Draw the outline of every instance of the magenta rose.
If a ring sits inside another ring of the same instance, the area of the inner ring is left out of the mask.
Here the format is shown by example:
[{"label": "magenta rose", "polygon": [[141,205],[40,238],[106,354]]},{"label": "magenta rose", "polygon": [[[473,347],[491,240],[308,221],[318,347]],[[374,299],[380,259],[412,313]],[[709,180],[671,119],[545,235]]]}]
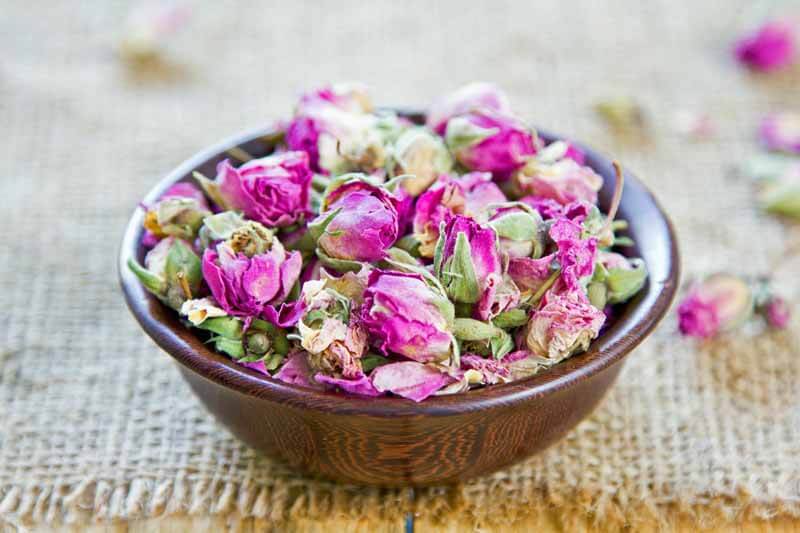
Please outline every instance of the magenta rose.
[{"label": "magenta rose", "polygon": [[506,179],[516,170],[524,165],[527,160],[536,153],[533,132],[516,118],[487,110],[479,110],[455,117],[448,121],[445,136],[446,143],[460,163],[469,169],[479,171],[492,172],[496,179]]},{"label": "magenta rose", "polygon": [[692,286],[688,293],[681,302],[677,309],[679,328],[683,335],[701,338],[710,338],[715,336],[719,333],[733,328],[740,324],[752,314],[754,300],[751,288],[745,281],[738,277],[726,274],[714,274]]},{"label": "magenta rose", "polygon": [[582,291],[581,280],[592,275],[594,271],[594,266],[597,253],[597,238],[582,238],[583,229],[580,224],[567,218],[559,218],[552,225],[549,232],[550,237],[556,244],[558,248],[556,255],[561,268],[560,283],[570,291]]},{"label": "magenta rose", "polygon": [[440,280],[449,298],[454,302],[470,304],[476,304],[475,313],[476,318],[487,320],[506,310],[515,306],[519,300],[519,293],[513,283],[504,279],[502,262],[496,232],[488,226],[482,226],[468,217],[456,215],[448,221],[440,238],[434,265],[434,272]]},{"label": "magenta rose", "polygon": [[299,252],[286,252],[278,240],[273,238],[270,250],[249,256],[244,253],[235,251],[227,241],[219,243],[215,249],[207,248],[204,254],[202,264],[203,276],[217,302],[229,315],[244,317],[262,317],[280,326],[293,325],[299,317],[297,313],[292,313],[284,306],[280,306],[285,300],[300,275],[302,267],[302,258]]},{"label": "magenta rose", "polygon": [[456,178],[445,175],[440,176],[438,182],[420,196],[417,200],[413,221],[413,232],[420,244],[420,252],[423,257],[433,257],[433,250],[439,236],[440,223],[447,221],[451,215],[460,214],[484,222],[488,219],[490,205],[507,201],[506,197],[496,184],[491,181],[491,174],[475,172]]},{"label": "magenta rose", "polygon": [[428,127],[440,135],[444,135],[448,121],[453,117],[467,113],[474,110],[487,109],[503,114],[510,114],[511,110],[508,98],[504,92],[492,83],[475,82],[464,86],[434,103],[428,111],[426,121]]},{"label": "magenta rose", "polygon": [[224,209],[235,209],[243,211],[246,217],[258,221],[268,227],[287,227],[303,219],[309,212],[309,194],[312,175],[309,167],[308,154],[300,151],[289,151],[250,161],[235,169],[227,159],[218,164],[216,181],[211,182],[206,179],[202,182],[210,196]]},{"label": "magenta rose", "polygon": [[769,21],[751,34],[746,35],[737,42],[734,49],[734,54],[739,62],[750,69],[766,72],[777,70],[787,67],[794,61],[798,44],[797,28],[792,22],[785,20]]},{"label": "magenta rose", "polygon": [[449,358],[452,352],[453,338],[449,328],[454,316],[454,309],[445,295],[428,285],[421,275],[375,269],[370,274],[361,309],[360,320],[371,338],[377,342],[377,347],[385,353],[394,353],[419,362],[443,361]]},{"label": "magenta rose", "polygon": [[397,208],[399,200],[385,189],[360,180],[352,180],[334,190],[325,200],[326,209],[312,224],[321,224],[328,221],[318,243],[321,250],[330,258],[354,261],[375,262],[384,258],[388,249],[394,244],[398,237],[400,221]]}]

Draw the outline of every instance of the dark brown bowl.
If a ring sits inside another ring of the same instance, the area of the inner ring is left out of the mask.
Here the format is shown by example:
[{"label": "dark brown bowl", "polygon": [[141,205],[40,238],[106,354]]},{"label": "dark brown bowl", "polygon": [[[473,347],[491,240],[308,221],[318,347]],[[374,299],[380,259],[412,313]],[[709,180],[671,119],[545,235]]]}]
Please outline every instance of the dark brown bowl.
[{"label": "dark brown bowl", "polygon": [[[649,270],[649,281],[637,297],[625,305],[612,325],[584,352],[532,378],[444,397],[433,397],[419,403],[399,398],[366,399],[307,389],[274,380],[241,366],[208,348],[196,334],[182,325],[176,314],[147,292],[125,265],[131,256],[141,260],[142,211],[138,208],[130,218],[121,247],[119,261],[120,280],[129,308],[148,335],[178,362],[181,372],[203,404],[229,430],[248,445],[305,472],[344,482],[389,486],[451,483],[495,471],[540,451],[561,438],[594,409],[621,370],[623,358],[651,332],[668,309],[678,284],[679,259],[672,225],[651,193],[634,177],[626,173],[626,185],[618,217],[630,221],[629,235],[637,244],[630,254],[644,258]],[[269,139],[274,130],[266,128],[236,136],[189,159],[164,178],[149,193],[144,202],[153,202],[173,183],[190,179],[193,170],[214,176],[216,164],[236,146],[255,156],[265,156],[272,148]],[[610,160],[586,147],[587,163],[605,179],[600,204],[608,205],[615,176]],[[549,141],[555,136],[543,135]]]}]

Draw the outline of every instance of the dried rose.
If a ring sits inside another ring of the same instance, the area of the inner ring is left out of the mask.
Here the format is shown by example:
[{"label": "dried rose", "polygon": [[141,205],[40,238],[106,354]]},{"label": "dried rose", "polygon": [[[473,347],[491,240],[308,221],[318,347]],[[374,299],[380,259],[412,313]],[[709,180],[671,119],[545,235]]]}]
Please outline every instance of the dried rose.
[{"label": "dried rose", "polygon": [[446,222],[451,215],[459,214],[472,218],[479,222],[487,222],[489,214],[488,207],[492,204],[506,202],[506,197],[496,184],[491,181],[491,174],[476,172],[456,178],[444,175],[429,189],[418,198],[413,221],[414,236],[420,244],[419,253],[424,257],[433,258],[435,245],[439,237],[439,229],[442,222]]},{"label": "dried rose", "polygon": [[773,296],[767,301],[763,307],[763,312],[768,324],[775,329],[785,329],[788,325],[791,319],[791,309],[786,300],[778,296]]},{"label": "dried rose", "polygon": [[710,338],[721,332],[735,328],[752,315],[754,300],[752,289],[747,282],[740,278],[732,275],[719,273],[710,276],[692,287],[677,309],[680,330],[682,334],[702,338]]},{"label": "dried rose", "polygon": [[353,113],[370,113],[374,108],[367,87],[361,83],[353,82],[346,83],[339,83],[317,89],[302,95],[295,111],[296,114],[301,115],[309,109],[321,105],[329,105]]},{"label": "dried rose", "polygon": [[220,162],[217,168],[217,176],[214,182],[197,173],[195,175],[209,196],[223,209],[235,209],[243,211],[246,216],[269,227],[286,227],[294,224],[303,219],[309,212],[309,194],[312,174],[309,168],[308,154],[298,151],[289,151],[250,161],[235,169],[227,160]]},{"label": "dried rose", "polygon": [[155,204],[149,207],[145,213],[144,222],[145,229],[157,239],[172,236],[187,240],[193,240],[206,217],[212,214],[202,192],[195,185],[188,183],[177,183],[168,189]]},{"label": "dried rose", "polygon": [[342,185],[336,183],[334,188],[329,188],[322,205],[323,213],[309,225],[312,231],[319,233],[317,254],[322,253],[321,258],[329,258],[348,261],[376,262],[386,257],[387,250],[394,244],[399,234],[398,198],[384,188],[369,183],[363,175],[345,175],[339,179]]},{"label": "dried rose", "polygon": [[582,281],[593,275],[597,249],[597,239],[593,237],[584,238],[582,226],[574,221],[564,217],[556,220],[552,225],[549,232],[551,239],[556,243],[558,250],[556,254],[561,270],[560,282],[570,291],[576,291],[582,289]]},{"label": "dried rose", "polygon": [[455,215],[447,223],[437,245],[434,260],[434,272],[441,282],[452,302],[467,304],[478,304],[475,310],[475,316],[483,320],[487,320],[518,303],[518,292],[512,282],[504,278],[503,266],[498,245],[497,236],[492,228],[481,225],[469,218],[461,215]]},{"label": "dried rose", "polygon": [[488,224],[497,233],[501,250],[511,258],[522,258],[527,257],[540,258],[544,250],[546,235],[546,228],[541,216],[538,212],[526,204],[517,202],[501,205],[493,209],[493,213]]},{"label": "dried rose", "polygon": [[795,60],[797,43],[796,27],[789,20],[774,20],[769,21],[752,33],[744,36],[737,42],[734,48],[734,55],[740,63],[751,69],[764,72],[779,70],[788,66]]},{"label": "dried rose", "polygon": [[485,385],[510,382],[532,376],[542,369],[548,366],[548,362],[539,357],[534,356],[525,350],[519,350],[508,354],[500,360],[486,358],[473,354],[465,354],[461,359],[461,369],[466,372],[473,371],[473,374],[469,376],[472,385]]},{"label": "dried rose", "polygon": [[787,111],[769,115],[763,119],[760,126],[759,133],[761,141],[768,149],[790,153],[800,154],[800,112],[791,112]]},{"label": "dried rose", "polygon": [[200,294],[202,285],[202,278],[199,258],[194,251],[189,243],[174,237],[168,237],[158,242],[145,256],[145,266],[143,267],[133,258],[129,259],[128,266],[146,288],[168,306],[176,310],[180,309],[184,302],[191,299]]},{"label": "dried rose", "polygon": [[534,142],[535,133],[517,119],[513,117],[484,109],[475,111],[452,118],[448,121],[445,136],[445,141],[457,160],[469,170],[492,172],[495,178],[502,180],[508,177],[537,152]]},{"label": "dried rose", "polygon": [[300,351],[292,353],[287,357],[285,362],[273,377],[286,383],[303,386],[311,388],[322,388],[312,380],[312,374],[307,362],[306,355]]},{"label": "dried rose", "polygon": [[504,92],[493,84],[482,82],[473,82],[462,87],[434,103],[428,111],[426,121],[428,127],[440,135],[445,135],[447,123],[451,118],[476,110],[487,109],[503,114],[511,114],[508,98]]},{"label": "dried rose", "polygon": [[397,395],[417,402],[421,401],[435,393],[454,380],[452,377],[436,368],[431,366],[412,361],[386,364],[375,369],[370,377],[373,385],[379,392],[390,392]]},{"label": "dried rose", "polygon": [[523,345],[534,355],[545,358],[551,363],[555,363],[576,353],[586,350],[593,339],[597,337],[606,317],[602,311],[592,306],[582,290],[569,290],[561,292],[555,292],[551,290],[544,295],[538,307],[532,311],[529,321],[522,333]]},{"label": "dried rose", "polygon": [[602,178],[589,167],[580,165],[570,158],[563,157],[552,162],[538,158],[530,159],[523,168],[514,174],[513,179],[514,190],[521,196],[530,195],[541,198],[548,198],[554,200],[563,206],[576,201],[583,201],[593,204],[597,204],[597,194],[603,184]]},{"label": "dried rose", "polygon": [[507,271],[509,275],[520,290],[525,291],[534,292],[544,285],[553,274],[561,271],[554,269],[554,260],[557,254],[553,253],[538,259],[528,258],[510,258]]},{"label": "dried rose", "polygon": [[286,143],[290,150],[300,150],[309,154],[310,166],[314,171],[334,175],[357,171],[370,173],[383,168],[386,161],[386,146],[398,136],[405,126],[393,113],[372,114],[363,112],[363,106],[351,103],[342,106],[323,98],[309,98],[299,105],[295,116],[286,129]]},{"label": "dried rose", "polygon": [[226,312],[232,316],[255,317],[261,316],[273,322],[296,321],[297,316],[287,317],[281,315],[282,320],[278,321],[279,312],[275,306],[284,302],[298,279],[302,266],[302,258],[299,252],[286,252],[283,246],[271,231],[251,220],[246,227],[235,231],[229,239],[205,250],[202,266],[203,276],[215,299]]},{"label": "dried rose", "polygon": [[352,299],[335,290],[336,280],[330,279],[324,280],[310,281],[304,284],[301,296],[304,302],[304,313],[297,325],[301,345],[309,353],[309,364],[314,371],[328,376],[341,377],[348,379],[360,379],[363,375],[360,359],[367,350],[367,336],[364,330],[351,315]]},{"label": "dried rose", "polygon": [[403,180],[399,185],[413,197],[419,196],[437,179],[439,175],[450,171],[453,165],[453,161],[447,148],[441,138],[433,134],[425,128],[410,128],[401,134],[392,147],[388,165],[391,176],[410,175],[408,179]]},{"label": "dried rose", "polygon": [[394,353],[419,362],[440,362],[458,358],[454,351],[454,341],[451,331],[454,314],[453,305],[443,293],[428,284],[422,275],[375,269],[371,272],[365,293],[360,318],[370,337],[378,342],[378,346],[383,353]]}]

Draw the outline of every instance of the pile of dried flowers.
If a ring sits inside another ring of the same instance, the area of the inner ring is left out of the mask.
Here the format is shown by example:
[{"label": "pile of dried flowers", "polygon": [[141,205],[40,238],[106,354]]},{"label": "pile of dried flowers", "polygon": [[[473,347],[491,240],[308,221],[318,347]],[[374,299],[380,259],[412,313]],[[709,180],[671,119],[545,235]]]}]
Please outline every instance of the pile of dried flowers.
[{"label": "pile of dried flowers", "polygon": [[588,348],[606,322],[612,306],[629,300],[646,283],[646,265],[611,250],[629,240],[615,234],[627,224],[614,219],[623,183],[619,167],[616,195],[607,215],[596,206],[603,179],[585,164],[581,150],[565,141],[546,144],[510,110],[506,95],[492,85],[476,83],[464,87],[429,107],[425,127],[390,112],[374,111],[364,88],[353,84],[328,87],[303,95],[275,153],[237,166],[222,160],[213,179],[195,174],[201,188],[190,182],[176,184],[154,204],[146,207],[144,245],[149,248],[142,266],[132,260],[129,264],[146,288],[197,328],[207,331],[214,347],[243,365],[286,382],[371,397],[392,393],[418,402],[433,394],[449,394],[530,376]]}]

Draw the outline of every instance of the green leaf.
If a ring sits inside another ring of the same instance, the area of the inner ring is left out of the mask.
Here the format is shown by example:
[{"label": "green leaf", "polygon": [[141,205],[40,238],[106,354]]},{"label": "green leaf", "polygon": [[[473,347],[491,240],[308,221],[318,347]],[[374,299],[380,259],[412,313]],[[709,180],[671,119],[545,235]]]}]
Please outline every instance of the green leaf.
[{"label": "green leaf", "polygon": [[196,327],[209,331],[223,337],[236,340],[241,339],[242,333],[242,325],[241,320],[230,316],[223,317],[218,317],[208,318]]},{"label": "green leaf", "polygon": [[503,333],[495,337],[490,340],[490,346],[493,358],[496,360],[500,360],[514,349],[514,343],[513,339],[509,333],[503,330],[499,330]]},{"label": "green leaf", "polygon": [[231,339],[219,336],[212,339],[216,350],[226,354],[237,360],[244,356],[245,352],[241,340]]}]

